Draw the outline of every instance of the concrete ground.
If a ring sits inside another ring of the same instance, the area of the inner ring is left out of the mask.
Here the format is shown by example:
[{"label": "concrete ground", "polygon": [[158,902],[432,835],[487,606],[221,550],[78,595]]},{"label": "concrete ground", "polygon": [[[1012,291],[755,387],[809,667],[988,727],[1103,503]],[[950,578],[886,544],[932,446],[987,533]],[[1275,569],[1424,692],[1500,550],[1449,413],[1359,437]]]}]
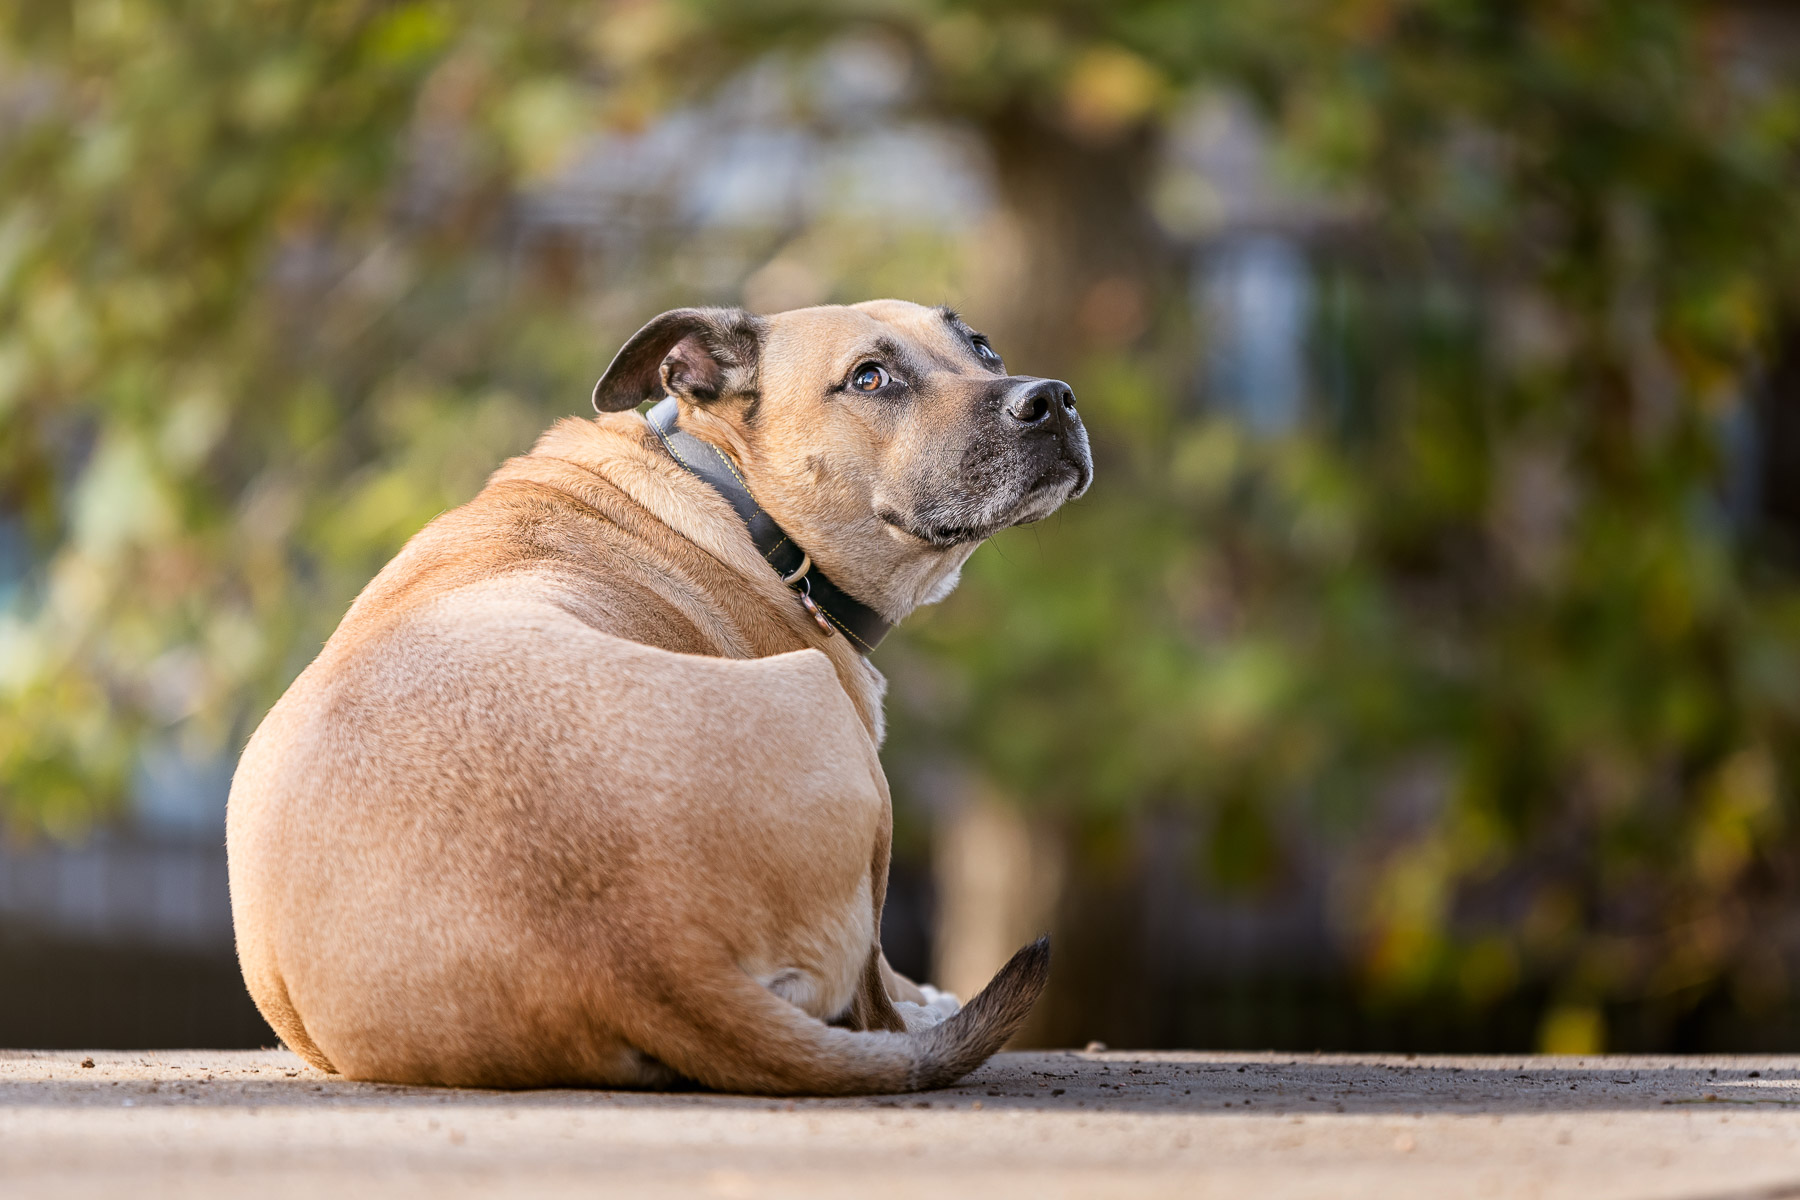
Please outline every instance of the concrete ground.
[{"label": "concrete ground", "polygon": [[348,1083],[312,1070],[284,1052],[0,1052],[0,1196],[288,1197],[681,1195],[716,1197],[1239,1197],[1605,1197],[1765,1200],[1800,1196],[1800,1058],[1479,1058],[1205,1053],[1017,1053],[1001,1055],[957,1088],[919,1095],[795,1101],[693,1093],[451,1091]]}]

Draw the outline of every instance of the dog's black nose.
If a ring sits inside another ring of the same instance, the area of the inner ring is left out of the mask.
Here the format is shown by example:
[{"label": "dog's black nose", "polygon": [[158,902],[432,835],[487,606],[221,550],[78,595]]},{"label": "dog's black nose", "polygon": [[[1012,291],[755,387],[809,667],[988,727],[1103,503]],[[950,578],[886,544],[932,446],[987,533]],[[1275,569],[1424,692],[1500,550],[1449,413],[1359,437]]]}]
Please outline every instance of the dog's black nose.
[{"label": "dog's black nose", "polygon": [[1058,380],[1035,380],[1020,385],[1007,396],[1003,407],[1008,417],[1021,425],[1030,426],[1040,424],[1054,413],[1073,412],[1075,408],[1075,397],[1069,386]]}]

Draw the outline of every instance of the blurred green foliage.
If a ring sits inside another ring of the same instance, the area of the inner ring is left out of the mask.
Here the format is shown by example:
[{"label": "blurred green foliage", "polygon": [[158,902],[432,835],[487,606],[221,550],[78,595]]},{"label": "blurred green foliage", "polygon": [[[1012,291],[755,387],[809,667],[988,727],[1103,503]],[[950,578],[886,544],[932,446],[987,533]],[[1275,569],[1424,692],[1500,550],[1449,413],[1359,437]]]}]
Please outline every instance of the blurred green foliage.
[{"label": "blurred green foliage", "polygon": [[[1024,243],[1024,284],[972,319],[1014,330],[1017,369],[1048,361],[1075,382],[1101,457],[1097,489],[1045,528],[1013,532],[976,557],[954,599],[917,618],[894,648],[899,753],[952,746],[1012,795],[1088,828],[1097,847],[1147,809],[1192,808],[1210,825],[1208,870],[1237,887],[1278,887],[1308,854],[1333,863],[1334,915],[1376,987],[1488,1003],[1530,982],[1553,990],[1557,1045],[1593,1040],[1595,1004],[1730,985],[1749,1006],[1779,1000],[1796,948],[1783,915],[1800,901],[1794,806],[1800,771],[1800,588],[1727,508],[1727,439],[1794,294],[1800,235],[1800,96],[1721,5],[1583,0],[1282,0],[1236,5],[1144,0],[524,4],[25,0],[0,17],[0,508],[20,515],[38,563],[0,609],[0,795],[15,827],[75,832],[117,800],[140,738],[169,729],[198,744],[232,744],[311,654],[357,586],[426,518],[472,494],[488,468],[580,398],[617,339],[661,303],[697,300],[680,267],[595,298],[552,257],[521,264],[507,214],[598,131],[635,129],[756,61],[797,61],[838,36],[882,38],[910,63],[915,108],[973,133],[998,164],[1000,197]],[[1154,151],[1198,96],[1247,102],[1263,122],[1287,187],[1312,203],[1314,389],[1293,427],[1260,433],[1204,393],[1171,223],[1204,241],[1213,200],[1156,175]],[[782,233],[839,263],[834,299],[970,274],[866,230]],[[1093,320],[1139,303],[1143,320]]]}]

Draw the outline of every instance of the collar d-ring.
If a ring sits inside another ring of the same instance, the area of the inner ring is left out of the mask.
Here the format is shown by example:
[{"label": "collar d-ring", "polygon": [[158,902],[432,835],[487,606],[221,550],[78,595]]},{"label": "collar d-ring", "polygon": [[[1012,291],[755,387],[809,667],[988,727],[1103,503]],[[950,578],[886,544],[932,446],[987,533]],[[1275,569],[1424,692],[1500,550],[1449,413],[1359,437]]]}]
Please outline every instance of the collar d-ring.
[{"label": "collar d-ring", "polygon": [[[782,577],[782,582],[791,587],[797,582],[803,582],[812,566],[809,553],[803,553],[801,562],[792,572]],[[810,585],[807,591],[810,595]]]}]

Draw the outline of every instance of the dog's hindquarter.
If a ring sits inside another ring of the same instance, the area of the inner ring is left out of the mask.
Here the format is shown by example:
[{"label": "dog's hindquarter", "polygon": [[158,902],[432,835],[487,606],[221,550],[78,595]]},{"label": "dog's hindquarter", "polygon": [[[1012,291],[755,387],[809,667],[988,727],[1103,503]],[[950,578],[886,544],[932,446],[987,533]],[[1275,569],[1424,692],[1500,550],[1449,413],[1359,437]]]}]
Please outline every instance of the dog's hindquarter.
[{"label": "dog's hindquarter", "polygon": [[360,640],[356,656],[297,684],[247,750],[232,797],[232,884],[246,976],[259,1003],[288,1040],[354,1078],[497,1085],[654,1082],[654,1032],[636,1021],[681,999],[662,993],[719,960],[798,1003],[811,1019],[841,1012],[867,972],[890,819],[873,747],[828,663],[812,651],[747,661],[674,654],[600,634],[544,598],[539,581],[516,576],[453,590]]}]

